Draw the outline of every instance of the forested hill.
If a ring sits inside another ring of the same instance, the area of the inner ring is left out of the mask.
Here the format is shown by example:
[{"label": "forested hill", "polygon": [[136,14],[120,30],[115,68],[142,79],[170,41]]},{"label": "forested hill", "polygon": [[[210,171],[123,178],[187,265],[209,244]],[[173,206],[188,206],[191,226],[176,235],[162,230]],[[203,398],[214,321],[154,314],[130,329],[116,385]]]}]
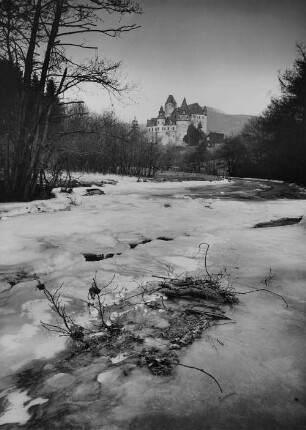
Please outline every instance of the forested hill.
[{"label": "forested hill", "polygon": [[211,107],[207,107],[208,115],[208,131],[218,132],[223,133],[228,136],[240,132],[247,121],[253,117],[251,115],[233,114],[227,114],[219,110],[217,110]]}]

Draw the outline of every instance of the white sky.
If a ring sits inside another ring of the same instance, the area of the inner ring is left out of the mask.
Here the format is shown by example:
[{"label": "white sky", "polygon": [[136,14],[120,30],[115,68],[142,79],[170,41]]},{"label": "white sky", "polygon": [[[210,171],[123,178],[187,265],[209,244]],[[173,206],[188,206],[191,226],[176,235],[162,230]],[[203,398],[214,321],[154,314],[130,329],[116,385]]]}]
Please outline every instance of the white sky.
[{"label": "white sky", "polygon": [[267,105],[272,95],[278,95],[278,85],[277,74],[292,65],[296,56],[295,43],[300,42],[306,43],[306,0],[142,0],[143,16],[129,16],[124,22],[140,24],[141,28],[126,34],[121,38],[115,39],[105,37],[94,40],[102,57],[124,61],[122,72],[129,82],[137,84],[137,89],[130,92],[121,104],[97,87],[87,86],[77,96],[85,101],[89,108],[99,113],[113,105],[116,113],[122,120],[131,121],[135,115],[142,124],[148,118],[156,116],[160,105],[165,103],[168,94],[173,94],[179,105],[185,96],[188,103],[197,102],[220,109],[227,113],[260,114]]}]

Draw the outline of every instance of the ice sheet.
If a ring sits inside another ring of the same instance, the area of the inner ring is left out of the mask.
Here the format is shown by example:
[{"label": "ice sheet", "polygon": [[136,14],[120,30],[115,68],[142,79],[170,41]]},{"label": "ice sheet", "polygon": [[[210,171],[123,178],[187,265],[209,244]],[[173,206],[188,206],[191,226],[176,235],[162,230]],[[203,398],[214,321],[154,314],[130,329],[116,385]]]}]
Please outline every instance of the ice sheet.
[{"label": "ice sheet", "polygon": [[[82,204],[70,206],[72,210],[29,214],[22,216],[10,216],[9,206],[4,205],[5,218],[0,221],[1,290],[8,287],[4,274],[12,267],[25,270],[28,276],[38,275],[52,291],[64,281],[61,292],[67,300],[67,310],[84,323],[88,317],[83,303],[79,304],[78,299],[86,300],[88,290],[96,271],[98,285],[107,285],[114,275],[113,285],[133,290],[138,283],[146,282],[152,275],[167,276],[178,276],[186,271],[204,271],[205,244],[199,249],[200,242],[209,243],[208,266],[209,271],[219,271],[226,266],[241,291],[263,286],[262,281],[271,268],[277,274],[273,286],[277,292],[285,295],[290,303],[290,313],[282,308],[277,299],[243,296],[237,316],[237,329],[223,328],[220,333],[230,345],[225,351],[229,362],[234,361],[228,375],[223,369],[222,376],[230,387],[232,383],[226,379],[239,370],[238,356],[246,349],[254,370],[259,372],[259,377],[252,376],[255,386],[254,397],[263,391],[260,387],[268,371],[280,378],[278,384],[286,384],[280,373],[288,372],[288,384],[300,390],[305,388],[301,381],[306,372],[301,360],[301,337],[305,332],[305,306],[306,300],[305,283],[306,227],[305,220],[306,200],[243,201],[206,199],[185,199],[183,191],[191,187],[218,187],[219,191],[223,183],[139,183],[134,179],[121,179],[117,186],[107,185],[103,188],[106,194],[102,196],[82,197],[82,188],[75,191]],[[0,313],[0,342],[2,347],[1,370],[7,374],[34,358],[51,357],[65,346],[65,339],[47,335],[39,328],[40,319],[50,323],[53,317],[40,292],[35,289],[35,281],[28,278],[27,282],[19,282],[3,296],[2,305],[8,311]],[[251,228],[257,223],[285,217],[297,217],[302,215],[303,219],[298,225],[261,229]],[[122,253],[106,260],[86,262],[83,253]],[[287,332],[293,324],[288,354],[284,357],[285,347],[281,340],[282,330]],[[266,326],[270,328],[263,340],[251,343],[246,341],[247,336],[260,337]],[[217,371],[217,357],[208,353],[207,364]],[[171,388],[171,395],[175,399],[182,390],[180,385]],[[208,388],[205,384],[198,388],[197,375],[192,380],[200,392]],[[124,418],[129,406],[127,399],[120,412]],[[236,388],[242,389],[247,382],[240,378]],[[269,379],[272,393],[280,386]],[[169,392],[168,408],[176,411]],[[203,346],[190,356],[197,365],[197,355]],[[134,395],[133,403],[138,395],[133,387],[127,386]],[[153,402],[150,393],[146,393],[147,405]],[[261,372],[261,358],[265,359],[265,370]],[[173,239],[169,241],[157,240],[161,236]],[[145,392],[141,381],[138,393]],[[129,248],[131,243],[139,245],[133,249]],[[244,303],[251,303],[250,307],[244,308]],[[152,241],[141,245],[146,238]],[[59,201],[67,201],[60,194]],[[242,366],[246,378],[247,367]],[[198,396],[193,407],[198,406]]]}]

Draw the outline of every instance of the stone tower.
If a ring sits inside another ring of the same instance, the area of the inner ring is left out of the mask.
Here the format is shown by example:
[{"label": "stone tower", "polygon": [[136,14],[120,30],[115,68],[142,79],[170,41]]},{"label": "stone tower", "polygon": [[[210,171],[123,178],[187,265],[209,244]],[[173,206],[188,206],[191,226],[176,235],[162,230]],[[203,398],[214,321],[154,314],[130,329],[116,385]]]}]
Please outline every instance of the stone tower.
[{"label": "stone tower", "polygon": [[165,112],[163,108],[163,106],[161,106],[159,112],[159,114],[157,120],[157,125],[160,126],[164,125],[165,123]]},{"label": "stone tower", "polygon": [[170,117],[173,111],[177,108],[177,104],[173,96],[174,95],[169,95],[166,101],[165,106],[165,114],[166,118]]},{"label": "stone tower", "polygon": [[187,133],[188,126],[190,125],[190,115],[187,103],[185,97],[184,99],[181,106],[178,110],[176,120],[177,129],[176,132],[176,136],[178,141],[182,142],[184,137]]}]

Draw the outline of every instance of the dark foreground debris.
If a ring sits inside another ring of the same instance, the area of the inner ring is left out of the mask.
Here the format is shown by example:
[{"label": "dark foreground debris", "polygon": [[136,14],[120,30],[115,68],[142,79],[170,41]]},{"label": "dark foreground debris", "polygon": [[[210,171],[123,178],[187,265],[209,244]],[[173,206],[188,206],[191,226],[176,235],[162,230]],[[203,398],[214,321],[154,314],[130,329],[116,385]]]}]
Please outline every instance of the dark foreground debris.
[{"label": "dark foreground debris", "polygon": [[[154,375],[172,375],[184,354],[184,350],[199,338],[207,329],[221,320],[230,320],[224,309],[226,305],[233,305],[239,302],[226,270],[215,274],[208,273],[207,262],[208,244],[200,244],[199,249],[204,245],[206,246],[204,261],[204,275],[195,277],[187,276],[172,278],[155,276],[156,281],[139,286],[134,293],[127,293],[113,284],[114,278],[106,285],[98,285],[96,274],[88,291],[87,305],[89,312],[95,311],[96,319],[89,325],[83,327],[75,323],[74,319],[68,314],[59,294],[61,286],[53,293],[47,289],[45,284],[37,278],[37,288],[43,292],[58,317],[56,323],[42,323],[44,328],[70,338],[73,344],[66,358],[69,362],[76,360],[82,353],[109,359],[115,363],[128,359],[129,363],[136,366],[145,367]],[[97,259],[110,258],[115,254],[105,255],[83,254],[87,261],[93,261]],[[188,368],[200,371],[208,376],[222,389],[215,377],[205,370],[183,364]],[[172,239],[159,236],[158,240],[170,240]]]},{"label": "dark foreground debris", "polygon": [[[154,275],[155,280],[139,286],[133,293],[114,285],[114,278],[106,285],[99,284],[95,275],[89,288],[87,300],[82,300],[87,304],[89,313],[95,312],[95,318],[88,322],[88,326],[79,326],[67,311],[60,295],[61,286],[53,293],[48,290],[45,284],[37,278],[37,288],[45,295],[58,318],[54,324],[42,323],[44,328],[70,338],[71,345],[63,361],[78,365],[81,356],[83,361],[94,359],[107,360],[110,368],[123,366],[128,375],[136,367],[146,367],[153,375],[169,376],[174,373],[178,365],[201,373],[211,378],[222,393],[222,388],[216,377],[204,369],[182,362],[186,349],[204,335],[214,348],[223,343],[218,339],[214,339],[205,331],[222,320],[222,324],[234,322],[226,315],[226,307],[240,303],[237,294],[248,294],[252,292],[263,291],[273,294],[281,299],[288,305],[284,297],[267,289],[275,275],[271,268],[264,280],[265,287],[243,292],[236,292],[230,276],[225,269],[217,273],[210,273],[207,263],[209,244],[202,242],[199,246],[199,253],[204,245],[203,274],[196,276],[185,275],[177,278]],[[90,260],[92,255],[83,255]],[[102,257],[111,258],[113,254]],[[93,261],[99,256],[93,255]]]},{"label": "dark foreground debris", "polygon": [[301,217],[293,217],[289,218],[287,217],[276,220],[273,220],[266,222],[259,223],[253,226],[255,227],[252,228],[262,228],[275,227],[291,225],[297,224],[302,220],[303,216],[299,216]]}]

